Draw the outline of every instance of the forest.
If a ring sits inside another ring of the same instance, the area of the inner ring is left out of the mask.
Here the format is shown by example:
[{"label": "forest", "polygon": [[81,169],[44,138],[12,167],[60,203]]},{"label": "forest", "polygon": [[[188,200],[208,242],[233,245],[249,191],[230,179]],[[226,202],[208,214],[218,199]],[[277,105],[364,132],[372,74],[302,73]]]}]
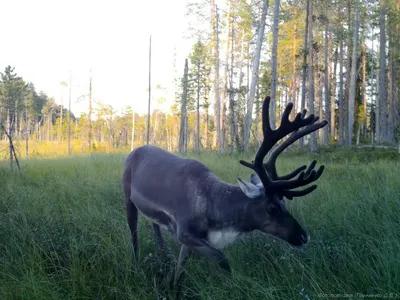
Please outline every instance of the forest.
[{"label": "forest", "polygon": [[[138,115],[135,111],[135,102],[127,103],[126,108],[118,111],[111,106],[91,99],[91,77],[87,85],[89,109],[78,117],[69,113],[67,104],[57,103],[43,92],[36,91],[33,83],[24,81],[10,65],[1,75],[0,121],[4,129],[0,134],[6,143],[8,134],[21,144],[19,151],[22,157],[27,156],[25,145],[56,141],[60,142],[72,141],[69,152],[112,151],[133,148],[133,141],[143,145],[147,141],[173,151],[184,153],[188,151],[215,150],[219,152],[242,152],[259,143],[262,138],[260,122],[260,104],[267,95],[272,96],[271,123],[277,122],[286,103],[294,102],[296,112],[305,109],[329,121],[329,127],[311,136],[308,148],[315,152],[320,145],[396,145],[399,133],[399,66],[400,24],[399,1],[286,1],[270,3],[266,1],[230,1],[220,4],[216,2],[189,2],[186,13],[191,20],[186,31],[195,42],[182,70],[176,69],[174,105],[167,111],[157,110],[157,104],[166,101],[161,92],[150,115]],[[63,87],[68,90],[68,82],[60,82]],[[162,87],[156,84],[155,89],[162,91]],[[40,155],[39,147],[34,151]]]},{"label": "forest", "polygon": [[[276,164],[279,171],[289,173],[306,163],[315,168],[314,160],[325,167],[316,190],[306,196],[286,201],[287,209],[310,234],[311,239],[306,248],[296,249],[282,240],[255,231],[238,239],[224,251],[232,266],[232,276],[225,276],[216,263],[201,255],[194,255],[185,266],[181,299],[239,299],[400,298],[400,159],[400,0],[394,0],[188,0],[185,7],[186,27],[182,30],[191,47],[182,61],[170,61],[174,66],[173,93],[167,93],[167,87],[150,80],[157,71],[157,64],[149,68],[148,98],[140,99],[128,94],[121,110],[94,96],[97,84],[90,74],[84,84],[86,93],[78,97],[71,97],[71,77],[58,85],[64,96],[62,100],[38,89],[14,65],[7,65],[0,73],[0,257],[0,299],[176,299],[170,283],[177,262],[180,244],[165,231],[167,261],[159,255],[150,220],[139,217],[139,255],[134,261],[121,180],[125,160],[130,151],[146,144],[155,145],[179,156],[200,161],[222,180],[230,184],[250,177],[250,169],[243,167],[241,160],[251,161],[263,142],[262,107],[265,97],[270,96],[269,119],[272,130],[280,126],[285,107],[293,102],[291,121],[302,110],[328,121],[328,125],[300,139],[281,154]],[[83,102],[87,109],[78,115],[73,113],[77,102]],[[149,113],[137,113],[144,102]],[[151,52],[151,44],[139,45]]]}]

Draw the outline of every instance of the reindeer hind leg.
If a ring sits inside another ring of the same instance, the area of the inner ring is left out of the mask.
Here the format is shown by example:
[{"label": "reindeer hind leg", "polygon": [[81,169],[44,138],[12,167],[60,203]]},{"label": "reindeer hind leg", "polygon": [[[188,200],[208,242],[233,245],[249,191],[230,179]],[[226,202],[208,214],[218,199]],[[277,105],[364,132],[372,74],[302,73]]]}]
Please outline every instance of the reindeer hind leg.
[{"label": "reindeer hind leg", "polygon": [[129,227],[131,232],[131,236],[132,244],[134,252],[135,259],[138,260],[138,250],[139,252],[138,245],[138,210],[135,205],[131,202],[129,198],[125,201],[126,206],[127,218]]},{"label": "reindeer hind leg", "polygon": [[159,225],[155,223],[153,223],[152,226],[153,226],[153,230],[155,234],[157,243],[158,245],[161,249],[165,249],[165,243],[162,235],[161,230]]}]

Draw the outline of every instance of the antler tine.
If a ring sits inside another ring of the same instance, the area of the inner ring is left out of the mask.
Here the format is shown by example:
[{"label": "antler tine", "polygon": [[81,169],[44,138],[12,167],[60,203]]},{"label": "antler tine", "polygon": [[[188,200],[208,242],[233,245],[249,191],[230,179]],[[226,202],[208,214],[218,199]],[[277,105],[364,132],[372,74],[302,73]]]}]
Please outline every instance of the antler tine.
[{"label": "antler tine", "polygon": [[295,197],[301,197],[306,195],[314,191],[317,187],[317,185],[313,185],[311,186],[306,188],[302,190],[290,191],[286,191],[280,195],[287,197],[286,198],[290,200],[291,200]]},{"label": "antler tine", "polygon": [[262,127],[264,138],[273,131],[270,125],[269,113],[269,109],[271,97],[269,96],[267,96],[264,101],[263,103],[262,110]]},{"label": "antler tine", "polygon": [[263,102],[262,111],[262,127],[264,138],[262,143],[256,154],[255,159],[253,163],[249,163],[240,159],[239,163],[243,165],[254,170],[256,172],[264,186],[265,190],[270,186],[271,186],[272,182],[268,175],[264,170],[263,165],[263,161],[265,157],[269,151],[275,143],[273,136],[274,131],[271,129],[269,117],[269,106],[271,98],[268,95]]},{"label": "antler tine", "polygon": [[[314,160],[310,165],[306,172],[305,173],[307,177],[305,178],[303,184],[302,182],[302,186],[306,185],[317,180],[322,174],[324,169],[324,168],[323,164],[318,170],[318,171],[313,170],[316,164],[316,160]],[[280,193],[281,196],[285,196],[287,199],[291,200],[295,197],[301,197],[306,195],[314,191],[317,187],[317,185],[313,185],[311,186],[301,190],[297,190],[293,191],[289,190],[285,190]]]},{"label": "antler tine", "polygon": [[[294,189],[308,184],[317,180],[322,174],[324,170],[324,166],[322,164],[317,171],[313,170],[316,164],[316,160],[311,162],[311,163],[305,173],[304,170],[304,166],[300,167],[290,174],[286,175],[281,178],[276,177],[281,180],[275,182],[277,188],[282,189],[281,195],[289,199],[293,199],[293,197],[300,197],[312,192],[317,186],[310,187],[303,190],[297,191],[289,191],[290,189]],[[314,119],[313,123],[308,126],[302,130],[294,132],[292,134],[288,139],[275,149],[270,158],[272,162],[268,161],[268,168],[273,169],[276,175],[276,171],[275,162],[277,157],[283,150],[296,141],[302,137],[327,125],[329,123],[325,121],[316,124]],[[300,173],[297,179],[293,180],[288,180],[295,177],[295,176]],[[318,116],[316,119],[318,120]]]},{"label": "antler tine", "polygon": [[[288,191],[303,186],[304,186],[318,179],[322,173],[324,168],[322,165],[316,172],[314,169],[316,162],[312,162],[306,172],[303,171],[308,167],[303,165],[291,173],[282,177],[278,176],[276,170],[276,159],[281,152],[290,145],[302,137],[327,125],[327,121],[316,123],[320,118],[312,114],[305,118],[306,110],[298,113],[293,121],[288,120],[290,113],[293,107],[293,103],[289,103],[286,107],[282,115],[280,127],[274,130],[270,127],[269,112],[269,106],[271,98],[267,96],[264,101],[262,109],[262,126],[264,138],[262,143],[256,154],[255,160],[251,163],[241,160],[240,161],[241,164],[255,171],[263,184],[264,188],[266,194],[272,194],[277,191],[288,198],[288,199],[312,192],[316,187],[310,187],[300,191]],[[268,162],[264,164],[263,161],[266,155],[277,142],[290,133],[293,134],[274,150]],[[296,180],[290,180],[297,176]]]},{"label": "antler tine", "polygon": [[[292,122],[288,119],[291,111],[293,107],[293,103],[289,103],[285,109],[284,113],[282,114],[282,118],[281,125],[279,129],[286,127],[289,134],[292,131],[294,135],[301,127],[313,124],[320,118],[312,114],[306,118],[305,117],[307,110],[304,109],[303,111],[298,113],[295,118]],[[278,176],[276,169],[276,160],[279,154],[290,145],[284,142],[273,151],[267,163],[264,163],[264,167],[268,172],[272,180],[289,180],[295,177],[301,172],[306,169],[306,165],[301,166],[294,171],[289,174],[282,176],[283,177]]]}]

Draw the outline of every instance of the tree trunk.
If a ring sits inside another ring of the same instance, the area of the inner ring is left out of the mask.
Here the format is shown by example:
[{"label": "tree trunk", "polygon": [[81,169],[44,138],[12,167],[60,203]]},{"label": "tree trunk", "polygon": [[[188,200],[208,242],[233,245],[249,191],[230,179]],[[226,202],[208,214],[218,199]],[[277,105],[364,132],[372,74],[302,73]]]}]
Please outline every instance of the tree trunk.
[{"label": "tree trunk", "polygon": [[51,110],[50,112],[47,118],[48,118],[48,125],[47,140],[50,141],[51,139],[51,131],[52,119],[52,115]]},{"label": "tree trunk", "polygon": [[[252,67],[252,74],[250,86],[248,94],[247,105],[247,110],[245,120],[245,124],[243,142],[243,150],[247,152],[248,148],[250,139],[250,134],[252,122],[252,118],[253,106],[255,95],[256,86],[258,78],[262,43],[264,39],[265,24],[269,1],[267,0],[263,0],[263,4],[261,17],[258,28],[256,46],[253,58]],[[279,19],[279,0],[274,2],[277,7],[278,16],[276,16],[277,22]],[[275,19],[274,21],[274,32],[278,30],[278,24],[275,25]],[[273,96],[271,102],[275,102],[275,96]]]},{"label": "tree trunk", "polygon": [[394,52],[395,52],[395,49],[393,41],[393,36],[389,36],[389,52],[388,50],[389,61],[388,88],[389,92],[388,96],[389,106],[388,114],[387,135],[387,142],[392,144],[395,143],[395,128],[396,130],[395,121],[395,116],[397,116],[395,103],[396,101],[396,96],[395,92],[396,88],[395,86],[396,82],[395,70],[396,60]]},{"label": "tree trunk", "polygon": [[[313,9],[311,0],[307,0],[310,1],[309,6],[309,88],[310,92],[309,105],[309,112],[310,114],[314,114],[314,101],[315,97],[314,90],[314,76],[313,45],[313,16],[312,9]],[[310,150],[313,152],[317,151],[316,134],[317,133],[313,132],[311,133],[310,142]]]},{"label": "tree trunk", "polygon": [[[331,113],[330,108],[331,110],[330,101],[331,101],[330,97],[329,84],[329,73],[328,68],[329,70],[328,57],[328,40],[329,22],[327,21],[326,20],[325,29],[324,53],[324,85],[325,107],[325,119],[327,120],[331,120]],[[329,126],[325,126],[323,130],[324,137],[323,141],[324,145],[328,145],[329,143]]]},{"label": "tree trunk", "polygon": [[270,119],[270,124],[272,129],[275,129],[276,123],[276,107],[277,99],[276,95],[277,91],[277,75],[278,45],[278,40],[279,18],[280,4],[280,0],[275,0],[274,5],[274,10],[273,33],[272,47],[271,62],[271,96]]},{"label": "tree trunk", "polygon": [[359,27],[359,17],[360,13],[357,5],[356,10],[356,17],[354,26],[353,39],[352,61],[351,66],[350,90],[349,97],[348,119],[347,136],[347,145],[351,145],[352,143],[353,128],[355,108],[355,94],[356,82],[357,56],[358,33]]},{"label": "tree trunk", "polygon": [[147,146],[149,144],[150,134],[150,114],[151,96],[151,36],[150,34],[149,45],[149,64],[148,81],[148,85],[149,83],[148,90],[148,105],[147,122],[147,129],[146,142]]},{"label": "tree trunk", "polygon": [[338,53],[338,48],[337,46],[335,51],[334,58],[334,66],[333,70],[332,87],[331,107],[331,117],[330,121],[331,133],[334,141],[335,139],[335,116],[336,106],[336,102],[337,76]]},{"label": "tree trunk", "polygon": [[89,92],[89,101],[88,120],[88,141],[89,151],[91,151],[92,147],[92,122],[91,118],[92,112],[92,80],[91,71],[90,69],[90,73]]},{"label": "tree trunk", "polygon": [[[296,58],[297,52],[296,44],[297,36],[297,25],[298,24],[294,23],[294,27],[293,29],[294,33],[293,42],[293,50],[292,65],[293,73],[291,83],[291,88],[289,100],[289,101],[294,103],[294,108],[291,113],[291,117],[294,118],[297,110],[298,110],[297,106],[296,95],[296,88],[297,72],[296,68],[297,64],[297,56]],[[294,17],[295,18],[297,18],[297,6],[295,6]]]},{"label": "tree trunk", "polygon": [[231,26],[232,20],[231,21],[232,5],[232,1],[229,1],[229,6],[227,18],[227,34],[226,45],[225,58],[224,79],[224,83],[222,99],[222,113],[221,120],[222,142],[222,148],[225,149],[226,137],[226,116],[227,104],[226,106],[228,95],[228,81],[229,65],[228,60],[229,62],[230,41],[231,29],[230,29],[232,25]]},{"label": "tree trunk", "polygon": [[61,96],[60,114],[59,133],[58,140],[59,140],[59,144],[61,143],[62,139],[62,131],[63,115],[63,96]]},{"label": "tree trunk", "polygon": [[186,57],[185,62],[184,72],[183,83],[183,91],[181,101],[181,116],[180,125],[179,152],[182,154],[186,154],[185,150],[186,146],[186,138],[187,140],[186,131],[186,123],[187,125],[186,118],[187,114],[186,109],[187,98],[188,88],[188,61]]},{"label": "tree trunk", "polygon": [[[376,117],[375,118],[375,131],[376,129],[375,139],[376,143],[380,143],[381,135],[381,118],[380,99],[380,91],[379,93],[380,87],[380,82],[379,84],[380,78],[380,74],[377,74],[376,79],[376,89],[377,91],[375,101],[375,108],[376,106],[375,113]],[[381,60],[377,59],[377,70],[380,70],[380,61]],[[379,58],[380,57],[379,48],[379,44],[377,47],[377,57]]]},{"label": "tree trunk", "polygon": [[339,145],[343,145],[345,140],[344,131],[344,104],[345,106],[344,91],[343,69],[344,63],[344,51],[343,40],[341,37],[340,42],[340,47],[339,72],[340,76],[339,91]]},{"label": "tree trunk", "polygon": [[[301,91],[302,89],[301,98],[301,110],[302,112],[305,108],[306,89],[307,71],[307,56],[309,52],[308,47],[309,24],[309,13],[310,1],[313,1],[311,0],[306,0],[306,13],[304,41],[303,61],[302,72],[302,86]],[[302,137],[299,141],[299,146],[301,149],[304,145],[304,141]]]},{"label": "tree trunk", "polygon": [[199,155],[200,149],[200,63],[197,63],[197,96],[196,119],[196,131],[195,146],[195,150]]},{"label": "tree trunk", "polygon": [[156,134],[158,127],[158,112],[159,111],[155,110],[153,112],[154,117],[153,134],[152,141],[153,139],[153,144],[156,144],[157,140],[156,139]]},{"label": "tree trunk", "polygon": [[220,121],[221,117],[220,90],[219,81],[219,17],[218,8],[214,0],[212,2],[212,22],[213,28],[214,50],[214,66],[215,70],[214,79],[214,124],[216,127],[216,132],[214,131],[213,147],[218,147],[218,153],[222,152],[222,144],[221,137],[222,139],[221,130],[221,125]]},{"label": "tree trunk", "polygon": [[[13,108],[11,107],[8,110],[8,129],[9,147],[9,157],[10,169],[13,170],[13,142],[12,144],[13,129],[15,113]],[[10,107],[11,105],[11,104],[9,105]],[[11,102],[10,100],[9,102]]]},{"label": "tree trunk", "polygon": [[24,158],[28,159],[29,155],[29,129],[30,131],[29,124],[28,107],[28,98],[26,98],[25,120],[26,124],[25,125],[25,147],[26,157]]},{"label": "tree trunk", "polygon": [[383,143],[388,142],[387,137],[387,102],[386,79],[386,28],[385,23],[386,9],[386,5],[385,0],[380,0],[380,42],[379,75],[379,103],[380,125],[380,131],[379,142]]},{"label": "tree trunk", "polygon": [[72,83],[71,74],[70,72],[69,83],[69,89],[68,106],[68,154],[71,155],[71,99],[72,101],[71,96]]},{"label": "tree trunk", "polygon": [[367,138],[367,91],[366,86],[367,88],[366,79],[366,54],[367,56],[366,49],[366,45],[367,44],[363,43],[363,54],[362,58],[363,68],[362,80],[363,100],[363,132],[362,134],[364,138]]},{"label": "tree trunk", "polygon": [[[371,105],[370,118],[372,118],[372,113],[374,112],[375,116],[376,114],[376,102],[375,105],[375,110],[374,107],[374,101],[376,101],[376,99],[374,93],[375,93],[374,88],[374,64],[375,63],[371,62],[370,72],[371,76],[371,83],[370,87],[371,93],[370,101]],[[371,58],[373,58],[374,48],[374,30],[372,27],[371,32]],[[375,139],[376,125],[376,116],[375,117],[375,124],[374,129],[371,125],[371,142],[373,145],[374,137]]]},{"label": "tree trunk", "polygon": [[348,124],[349,120],[348,119],[349,115],[348,108],[349,110],[350,86],[351,77],[352,47],[352,36],[353,38],[352,31],[353,31],[352,24],[352,0],[347,0],[347,24],[348,28],[347,41],[347,58],[346,75],[345,92],[344,90],[345,100],[345,104],[343,108],[344,110],[344,120],[345,124],[344,128],[345,140],[346,145],[348,141],[349,130],[348,132]]},{"label": "tree trunk", "polygon": [[257,85],[255,103],[255,108],[256,112],[255,121],[255,143],[259,148],[260,144],[259,127],[260,117],[260,101],[259,88],[260,82],[258,81]]},{"label": "tree trunk", "polygon": [[[233,84],[234,60],[234,54],[233,50],[234,40],[234,25],[232,22],[231,34],[230,39],[231,37],[230,50],[230,57],[229,84],[228,95],[229,93],[230,125],[230,152],[231,154],[236,146],[237,150],[239,146],[239,141],[236,139],[237,135],[237,121],[235,115],[235,100],[234,102],[235,94],[235,90]],[[243,49],[244,41],[243,43],[244,35],[244,31],[242,35],[241,56],[241,60],[243,56]],[[241,77],[241,68],[240,66],[239,76]],[[239,64],[242,66],[242,59]]]},{"label": "tree trunk", "polygon": [[132,107],[132,123],[131,140],[131,150],[132,152],[134,148],[134,144],[135,130],[135,113]]},{"label": "tree trunk", "polygon": [[207,149],[211,148],[209,146],[209,110],[208,105],[206,105],[205,110],[205,119],[206,117],[205,126],[205,144],[206,149]]}]

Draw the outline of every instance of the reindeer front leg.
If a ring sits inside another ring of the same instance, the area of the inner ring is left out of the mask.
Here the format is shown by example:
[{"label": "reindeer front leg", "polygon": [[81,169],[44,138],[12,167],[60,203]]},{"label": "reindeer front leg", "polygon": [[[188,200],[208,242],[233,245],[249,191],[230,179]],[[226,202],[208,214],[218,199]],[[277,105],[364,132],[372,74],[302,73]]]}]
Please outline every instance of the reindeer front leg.
[{"label": "reindeer front leg", "polygon": [[229,262],[225,255],[222,252],[208,244],[208,242],[203,239],[196,236],[191,233],[185,228],[180,227],[182,228],[178,228],[177,237],[178,241],[182,243],[185,248],[181,248],[181,251],[179,259],[180,260],[177,266],[176,274],[179,274],[181,269],[186,261],[189,255],[189,251],[193,251],[208,257],[215,262],[218,263],[221,268],[229,274],[231,273],[231,270]]},{"label": "reindeer front leg", "polygon": [[191,250],[190,250],[184,245],[182,245],[180,249],[180,251],[179,255],[175,272],[174,281],[174,286],[177,286],[178,283],[181,278],[182,272],[182,268],[186,262],[189,258],[191,254]]},{"label": "reindeer front leg", "polygon": [[176,288],[176,299],[180,298],[179,297],[180,291],[180,286],[179,284],[183,273],[182,269],[185,263],[186,263],[192,252],[196,252],[200,254],[204,255],[208,257],[215,262],[217,262],[221,268],[229,274],[231,273],[231,269],[228,260],[224,254],[220,251],[210,246],[207,242],[202,239],[195,236],[184,230],[178,230],[179,234],[177,236],[178,241],[182,243],[178,260],[175,272],[174,281],[174,288]]}]

